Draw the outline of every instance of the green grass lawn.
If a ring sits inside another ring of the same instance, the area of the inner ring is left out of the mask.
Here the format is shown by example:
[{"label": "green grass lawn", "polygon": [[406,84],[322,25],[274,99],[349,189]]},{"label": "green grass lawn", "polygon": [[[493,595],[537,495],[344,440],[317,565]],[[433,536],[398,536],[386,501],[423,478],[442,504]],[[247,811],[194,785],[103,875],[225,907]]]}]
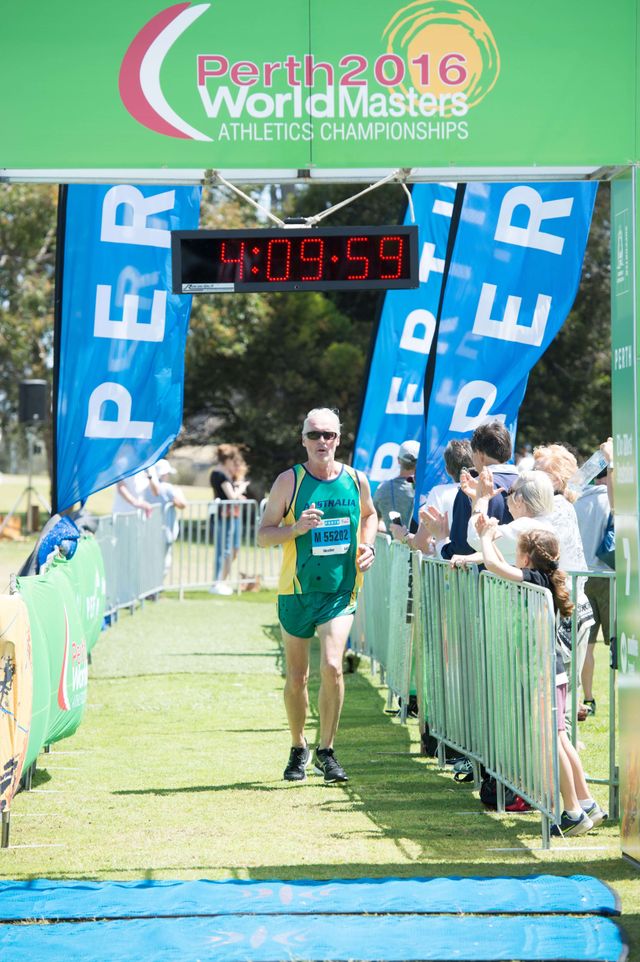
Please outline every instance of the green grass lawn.
[{"label": "green grass lawn", "polygon": [[[540,850],[540,821],[535,815],[502,816],[484,811],[470,785],[459,785],[418,753],[417,723],[404,726],[384,712],[386,695],[363,661],[359,673],[346,676],[346,698],[337,749],[351,779],[346,787],[326,786],[313,775],[302,785],[284,783],[280,777],[290,748],[282,700],[282,658],[273,593],[264,593],[222,599],[205,595],[181,601],[170,597],[121,617],[117,625],[102,636],[94,650],[86,715],[78,733],[40,756],[33,791],[16,796],[12,812],[10,849],[0,852],[0,874],[5,878],[47,877],[56,879],[225,878],[280,879],[452,875],[593,874],[613,885],[623,899],[625,928],[640,950],[640,875],[621,858],[617,825],[609,823],[586,837],[557,841],[550,852]],[[598,668],[598,716],[580,726],[587,770],[601,768],[605,721],[601,710],[607,670],[601,647]],[[312,706],[317,699],[317,649],[311,687]],[[316,718],[312,712],[309,740],[315,736]],[[597,790],[598,800],[606,802],[606,790]]]}]

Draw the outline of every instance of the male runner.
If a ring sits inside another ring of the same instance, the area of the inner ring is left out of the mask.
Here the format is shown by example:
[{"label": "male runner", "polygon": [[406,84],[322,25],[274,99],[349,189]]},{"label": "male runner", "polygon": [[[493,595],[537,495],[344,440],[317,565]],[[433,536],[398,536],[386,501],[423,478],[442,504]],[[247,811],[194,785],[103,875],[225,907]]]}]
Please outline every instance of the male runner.
[{"label": "male runner", "polygon": [[347,776],[332,750],[344,696],[342,661],[364,572],[374,563],[377,517],[366,476],[334,458],[340,439],[340,421],[335,411],[320,407],[309,412],[302,427],[302,443],[307,452],[307,460],[278,475],[269,497],[258,534],[259,546],[283,545],[283,559],[278,592],[278,611],[286,655],[285,705],[293,743],[283,778],[290,781],[304,781],[311,754],[303,733],[307,714],[310,642],[317,629],[321,648],[321,682],[319,696],[320,736],[314,759],[315,770],[327,783],[348,781]]}]

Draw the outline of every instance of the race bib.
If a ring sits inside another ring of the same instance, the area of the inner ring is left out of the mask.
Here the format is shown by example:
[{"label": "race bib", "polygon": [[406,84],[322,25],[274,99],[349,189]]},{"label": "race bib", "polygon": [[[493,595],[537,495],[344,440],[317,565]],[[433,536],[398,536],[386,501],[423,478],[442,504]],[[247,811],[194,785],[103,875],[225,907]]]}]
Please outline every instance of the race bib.
[{"label": "race bib", "polygon": [[321,520],[316,528],[311,529],[312,541],[312,555],[334,555],[348,553],[351,541],[351,527],[349,518],[332,518]]}]

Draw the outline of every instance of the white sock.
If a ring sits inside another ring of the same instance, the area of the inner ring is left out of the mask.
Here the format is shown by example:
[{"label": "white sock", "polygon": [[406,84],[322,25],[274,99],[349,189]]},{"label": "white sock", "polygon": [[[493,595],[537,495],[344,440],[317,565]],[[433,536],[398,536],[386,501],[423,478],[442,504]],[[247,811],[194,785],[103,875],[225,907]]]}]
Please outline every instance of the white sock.
[{"label": "white sock", "polygon": [[582,809],[577,809],[579,810],[566,810],[566,814],[571,818],[575,820],[576,819],[577,819],[583,814]]},{"label": "white sock", "polygon": [[586,811],[588,809],[594,804],[594,800],[591,798],[586,799],[579,799],[579,802],[582,809]]}]

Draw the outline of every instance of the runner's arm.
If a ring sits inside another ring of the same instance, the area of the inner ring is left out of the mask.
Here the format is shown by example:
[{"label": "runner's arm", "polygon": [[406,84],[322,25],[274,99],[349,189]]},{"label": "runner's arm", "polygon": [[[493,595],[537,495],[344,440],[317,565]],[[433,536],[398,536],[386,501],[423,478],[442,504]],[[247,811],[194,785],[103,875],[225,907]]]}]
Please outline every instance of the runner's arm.
[{"label": "runner's arm", "polygon": [[323,514],[314,504],[300,514],[300,518],[292,525],[281,525],[293,493],[293,474],[290,470],[278,476],[273,486],[266,505],[258,532],[257,539],[259,547],[267,547],[285,543],[309,531],[312,527],[316,527]]},{"label": "runner's arm", "polygon": [[357,565],[360,571],[364,572],[372,565],[375,557],[375,542],[378,525],[378,516],[372,498],[368,480],[364,474],[357,472],[360,484],[360,497],[361,517],[360,521],[361,533],[361,541],[358,547]]}]

